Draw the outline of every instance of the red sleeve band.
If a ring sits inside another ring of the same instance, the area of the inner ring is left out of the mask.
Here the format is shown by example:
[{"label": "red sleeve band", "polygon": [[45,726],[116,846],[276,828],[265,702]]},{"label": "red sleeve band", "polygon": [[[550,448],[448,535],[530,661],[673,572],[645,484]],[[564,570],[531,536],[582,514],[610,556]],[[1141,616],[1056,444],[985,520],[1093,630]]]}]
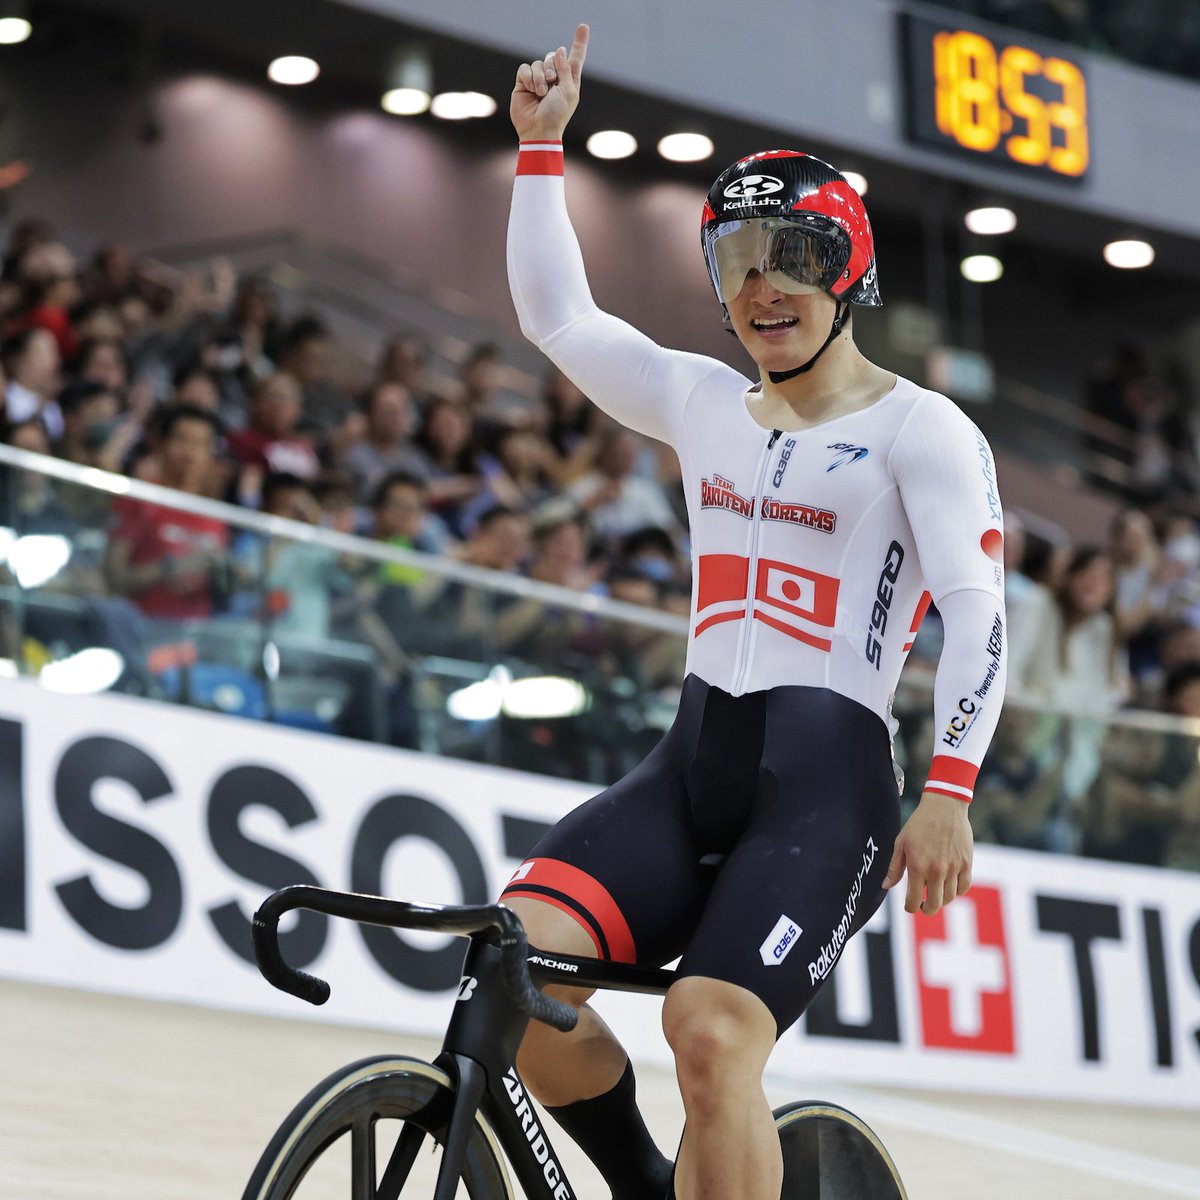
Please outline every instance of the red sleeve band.
[{"label": "red sleeve band", "polygon": [[973,791],[979,768],[973,764],[947,755],[938,755],[933,758],[930,770],[924,790],[950,796],[968,802],[972,799]]},{"label": "red sleeve band", "polygon": [[516,168],[516,175],[563,175],[564,154],[561,141],[533,141],[521,143]]}]

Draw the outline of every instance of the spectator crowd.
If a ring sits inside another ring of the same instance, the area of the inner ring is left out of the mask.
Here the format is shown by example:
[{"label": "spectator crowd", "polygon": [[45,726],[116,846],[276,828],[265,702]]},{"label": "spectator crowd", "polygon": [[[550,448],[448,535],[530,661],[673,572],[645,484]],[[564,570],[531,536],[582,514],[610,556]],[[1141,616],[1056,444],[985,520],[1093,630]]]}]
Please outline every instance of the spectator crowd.
[{"label": "spectator crowd", "polygon": [[[677,463],[662,447],[608,421],[566,377],[551,369],[537,395],[515,392],[498,346],[483,342],[439,374],[424,336],[407,330],[390,338],[350,389],[334,370],[338,345],[322,319],[305,313],[285,320],[269,280],[239,278],[221,261],[187,275],[107,245],[81,265],[44,222],[29,220],[12,226],[0,273],[0,387],[5,443],[277,516],[685,616],[690,602],[685,510]],[[1011,512],[1005,530],[1011,693],[1081,718],[1033,729],[1029,712],[1007,714],[980,785],[994,793],[992,836],[1017,844],[1079,849],[1080,815],[1089,811],[1090,852],[1200,865],[1200,784],[1193,741],[1173,745],[1169,737],[1107,738],[1101,716],[1131,706],[1200,718],[1200,536],[1194,504],[1176,502],[1181,488],[1195,496],[1200,475],[1180,460],[1172,407],[1137,355],[1124,350],[1088,395],[1091,413],[1134,434],[1132,505],[1117,515],[1106,544],[1071,547],[1038,536]],[[670,687],[682,674],[680,640],[599,623],[579,611],[483,592],[418,569],[235,530],[219,519],[52,484],[37,473],[9,471],[3,523],[13,535],[60,534],[72,544],[69,589],[92,600],[91,615],[111,643],[129,645],[195,618],[242,615],[300,637],[351,639],[369,647],[388,694],[386,737],[413,745],[411,671],[415,653],[489,659],[505,654],[586,670],[606,661],[647,688]],[[938,645],[936,610],[915,652]]]}]

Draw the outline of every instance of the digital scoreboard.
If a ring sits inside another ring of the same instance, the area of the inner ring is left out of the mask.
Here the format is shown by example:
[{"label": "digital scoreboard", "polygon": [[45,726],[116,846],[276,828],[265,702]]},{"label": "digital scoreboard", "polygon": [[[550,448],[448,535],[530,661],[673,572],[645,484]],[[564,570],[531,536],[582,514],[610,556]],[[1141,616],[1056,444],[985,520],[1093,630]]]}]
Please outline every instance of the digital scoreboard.
[{"label": "digital scoreboard", "polygon": [[1090,153],[1087,81],[1080,55],[1021,36],[1018,30],[1000,37],[965,24],[902,14],[901,21],[907,87],[905,100],[908,135],[912,140],[966,156],[1002,162],[1054,177],[1077,181],[1087,175]]}]

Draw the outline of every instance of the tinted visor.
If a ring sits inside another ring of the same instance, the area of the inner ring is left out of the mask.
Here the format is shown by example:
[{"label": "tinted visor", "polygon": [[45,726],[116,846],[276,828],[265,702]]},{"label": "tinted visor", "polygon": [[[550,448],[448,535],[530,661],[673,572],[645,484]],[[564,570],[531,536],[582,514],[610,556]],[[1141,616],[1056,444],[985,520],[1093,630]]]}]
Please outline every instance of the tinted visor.
[{"label": "tinted visor", "polygon": [[722,303],[728,303],[739,294],[750,270],[758,270],[774,288],[784,293],[827,292],[839,279],[849,259],[851,247],[849,237],[837,225],[784,218],[761,218],[717,223],[710,226],[705,235],[706,256],[713,284]]}]

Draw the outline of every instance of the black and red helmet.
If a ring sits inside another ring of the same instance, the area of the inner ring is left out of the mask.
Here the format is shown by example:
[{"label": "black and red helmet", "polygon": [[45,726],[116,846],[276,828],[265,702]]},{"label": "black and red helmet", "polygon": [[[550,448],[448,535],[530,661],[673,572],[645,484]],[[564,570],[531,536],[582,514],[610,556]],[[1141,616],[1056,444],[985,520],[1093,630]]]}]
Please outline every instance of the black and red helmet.
[{"label": "black and red helmet", "polygon": [[816,157],[794,150],[769,150],[743,158],[724,171],[711,186],[702,215],[701,241],[711,280],[722,305],[739,293],[749,269],[760,269],[783,292],[821,291],[841,302],[876,307],[882,304],[877,281],[873,236],[863,200],[839,171]]}]

